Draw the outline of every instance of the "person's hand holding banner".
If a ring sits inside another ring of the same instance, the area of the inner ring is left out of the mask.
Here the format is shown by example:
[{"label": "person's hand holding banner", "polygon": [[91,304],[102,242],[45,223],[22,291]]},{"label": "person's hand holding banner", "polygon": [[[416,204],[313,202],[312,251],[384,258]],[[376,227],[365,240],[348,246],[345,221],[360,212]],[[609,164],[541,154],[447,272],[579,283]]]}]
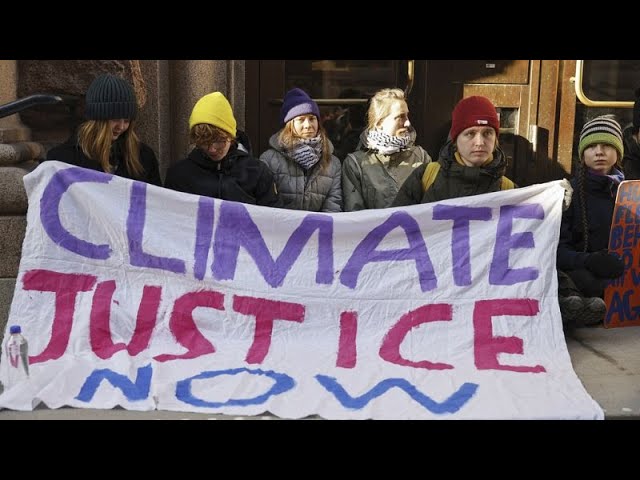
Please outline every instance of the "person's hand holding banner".
[{"label": "person's hand holding banner", "polygon": [[573,189],[568,179],[565,178],[560,181],[560,186],[564,188],[563,207],[563,211],[566,211],[569,207],[571,203],[572,199]]}]

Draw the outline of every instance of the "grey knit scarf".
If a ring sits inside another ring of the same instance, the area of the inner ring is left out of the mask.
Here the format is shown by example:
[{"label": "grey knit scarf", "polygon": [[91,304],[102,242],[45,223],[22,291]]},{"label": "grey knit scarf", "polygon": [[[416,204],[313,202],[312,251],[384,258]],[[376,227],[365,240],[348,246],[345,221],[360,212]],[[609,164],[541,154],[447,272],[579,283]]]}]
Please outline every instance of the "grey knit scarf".
[{"label": "grey knit scarf", "polygon": [[308,170],[314,166],[320,159],[322,155],[322,150],[323,146],[322,137],[319,135],[315,137],[307,139],[301,138],[296,140],[296,142],[293,148],[289,153],[292,159],[305,170]]}]

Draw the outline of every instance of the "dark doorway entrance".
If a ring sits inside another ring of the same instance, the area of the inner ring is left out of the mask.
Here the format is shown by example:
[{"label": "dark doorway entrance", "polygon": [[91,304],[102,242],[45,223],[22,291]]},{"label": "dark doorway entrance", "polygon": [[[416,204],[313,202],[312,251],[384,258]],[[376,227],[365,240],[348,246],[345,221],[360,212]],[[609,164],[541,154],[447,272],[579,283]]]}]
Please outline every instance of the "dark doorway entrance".
[{"label": "dark doorway entrance", "polygon": [[334,146],[336,155],[341,159],[349,153],[355,150],[360,131],[365,127],[368,100],[377,91],[383,88],[397,87],[406,91],[413,86],[410,83],[413,72],[409,72],[409,61],[391,60],[293,60],[277,61],[247,61],[246,129],[256,147],[256,154],[267,150],[269,137],[281,128],[279,117],[283,96],[290,88],[299,87],[306,91],[320,106],[321,120]]},{"label": "dark doorway entrance", "polygon": [[[473,95],[486,95],[496,106],[501,118],[501,144],[509,160],[508,174],[520,187],[547,180],[549,154],[553,149],[548,143],[554,141],[557,87],[553,80],[558,61],[549,61],[543,73],[542,61],[536,60],[316,60],[254,60],[246,63],[246,129],[251,138],[257,156],[268,148],[268,138],[280,129],[279,114],[283,96],[290,88],[299,87],[308,92],[319,105],[323,122],[340,158],[356,148],[358,133],[364,126],[368,99],[379,89],[393,87],[407,91],[411,122],[417,132],[417,143],[422,146],[436,159],[440,149],[446,140],[450,126],[452,109],[461,98]],[[548,88],[540,83],[542,77],[549,77]]]}]

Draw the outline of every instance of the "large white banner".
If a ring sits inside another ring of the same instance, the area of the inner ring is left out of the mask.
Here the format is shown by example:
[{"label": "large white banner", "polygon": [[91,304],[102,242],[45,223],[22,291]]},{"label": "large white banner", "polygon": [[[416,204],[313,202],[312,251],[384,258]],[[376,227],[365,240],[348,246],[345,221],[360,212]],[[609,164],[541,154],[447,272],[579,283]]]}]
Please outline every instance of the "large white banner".
[{"label": "large white banner", "polygon": [[[603,412],[574,374],[564,338],[558,305],[555,263],[563,189],[555,182],[503,192],[409,207],[331,214],[265,208],[185,194],[56,162],[46,162],[24,178],[29,200],[27,231],[8,325],[19,324],[30,343],[31,382],[9,388],[0,397],[0,407],[29,411],[43,401],[48,407],[154,409],[248,415],[270,412],[285,419],[317,415],[330,419],[603,419]],[[0,377],[6,383],[7,361],[1,362]]]}]

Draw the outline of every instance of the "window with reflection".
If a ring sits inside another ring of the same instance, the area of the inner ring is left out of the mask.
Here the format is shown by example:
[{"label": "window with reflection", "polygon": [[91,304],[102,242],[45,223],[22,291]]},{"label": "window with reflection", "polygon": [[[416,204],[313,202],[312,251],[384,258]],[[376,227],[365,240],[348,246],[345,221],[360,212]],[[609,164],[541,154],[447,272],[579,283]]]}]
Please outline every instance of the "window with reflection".
[{"label": "window with reflection", "polygon": [[[588,99],[594,101],[620,101],[631,102],[635,101],[635,92],[640,86],[640,60],[584,60],[582,79],[582,90]],[[586,106],[577,100],[576,108],[573,149],[573,155],[574,167],[579,160],[578,155],[578,147],[580,132],[586,122],[595,117],[606,114],[613,114],[623,129],[632,123],[633,108],[613,107],[594,107]]]},{"label": "window with reflection", "polygon": [[341,160],[356,149],[360,135],[366,126],[366,113],[368,106],[368,99],[381,89],[397,86],[398,61],[390,60],[286,60],[285,65],[285,91],[295,87],[302,88],[318,103],[321,115],[321,122],[334,146],[334,154]]},{"label": "window with reflection", "polygon": [[583,78],[582,85],[585,95],[590,99],[594,101],[634,101],[634,91],[640,87],[640,60],[585,60],[583,68]]}]

